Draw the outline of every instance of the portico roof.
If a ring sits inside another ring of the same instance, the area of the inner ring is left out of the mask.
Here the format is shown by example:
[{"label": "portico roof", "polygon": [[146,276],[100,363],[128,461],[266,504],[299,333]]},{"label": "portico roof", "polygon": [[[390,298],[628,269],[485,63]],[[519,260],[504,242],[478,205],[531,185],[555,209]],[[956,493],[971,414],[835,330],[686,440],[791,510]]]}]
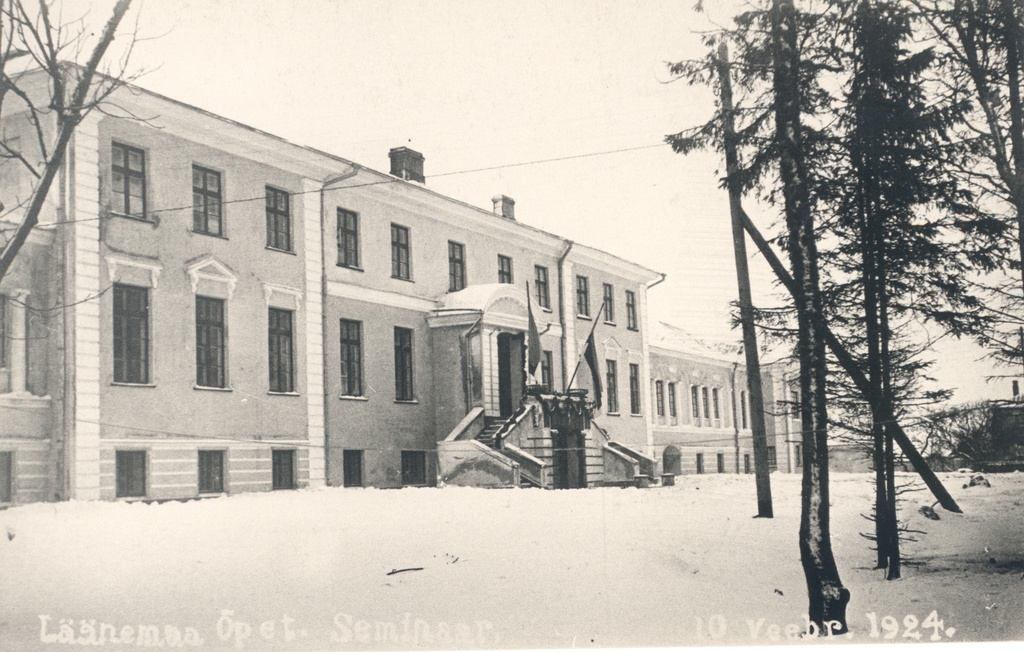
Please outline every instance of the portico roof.
[{"label": "portico roof", "polygon": [[[480,320],[486,325],[512,331],[524,332],[528,329],[527,296],[524,288],[509,284],[495,283],[489,284],[471,285],[460,291],[446,293],[437,300],[437,308],[428,315],[428,322],[431,327],[452,326],[464,324],[468,325]],[[538,323],[538,328],[542,331],[548,326],[546,316],[535,312],[534,316]],[[551,324],[547,332],[560,335],[560,329],[557,324]]]}]

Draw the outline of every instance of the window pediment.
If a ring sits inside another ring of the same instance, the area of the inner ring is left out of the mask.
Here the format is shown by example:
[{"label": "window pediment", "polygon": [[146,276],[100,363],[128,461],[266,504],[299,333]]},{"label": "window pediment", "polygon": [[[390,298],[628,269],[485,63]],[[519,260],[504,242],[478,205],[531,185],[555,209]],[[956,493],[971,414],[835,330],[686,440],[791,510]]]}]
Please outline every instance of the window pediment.
[{"label": "window pediment", "polygon": [[614,352],[619,353],[623,349],[614,336],[606,338],[603,343],[604,349],[608,352]]},{"label": "window pediment", "polygon": [[159,262],[151,260],[145,260],[115,255],[109,255],[105,257],[109,278],[112,283],[121,283],[138,286],[156,288],[162,267]]},{"label": "window pediment", "polygon": [[302,291],[296,288],[264,282],[263,285],[266,302],[269,307],[291,310],[298,310],[300,302],[302,298]]},{"label": "window pediment", "polygon": [[230,268],[226,265],[212,256],[206,256],[188,265],[185,270],[189,276],[193,293],[218,298],[231,299],[238,280]]}]

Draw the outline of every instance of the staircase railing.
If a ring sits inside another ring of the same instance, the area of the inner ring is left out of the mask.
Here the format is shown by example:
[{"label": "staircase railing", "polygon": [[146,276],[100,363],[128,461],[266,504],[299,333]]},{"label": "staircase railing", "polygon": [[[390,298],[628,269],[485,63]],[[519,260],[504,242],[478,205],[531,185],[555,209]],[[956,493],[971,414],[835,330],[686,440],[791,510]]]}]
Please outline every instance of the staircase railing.
[{"label": "staircase railing", "polygon": [[448,442],[455,441],[472,440],[476,438],[484,428],[485,424],[485,413],[483,407],[475,407],[454,427],[444,441]]},{"label": "staircase railing", "polygon": [[656,460],[625,445],[614,441],[608,441],[606,446],[637,462],[639,466],[641,474],[653,477],[656,475],[657,464]]},{"label": "staircase railing", "polygon": [[602,434],[606,442],[610,442],[611,438],[609,434],[596,420],[592,418],[591,420],[591,424],[598,432]]},{"label": "staircase railing", "polygon": [[552,469],[551,464],[547,463],[519,448],[510,444],[505,444],[501,452],[519,465],[522,478],[539,487],[546,488],[552,486]]},{"label": "staircase railing", "polygon": [[500,450],[504,444],[504,440],[519,423],[524,419],[531,409],[530,405],[522,405],[505,421],[501,427],[495,434],[494,439],[496,448]]}]

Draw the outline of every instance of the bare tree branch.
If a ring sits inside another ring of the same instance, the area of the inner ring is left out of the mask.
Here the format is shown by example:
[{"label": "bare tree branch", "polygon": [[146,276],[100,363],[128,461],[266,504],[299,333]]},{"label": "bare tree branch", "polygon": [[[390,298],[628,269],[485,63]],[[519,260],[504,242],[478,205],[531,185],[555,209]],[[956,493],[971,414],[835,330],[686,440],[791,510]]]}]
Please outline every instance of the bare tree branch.
[{"label": "bare tree branch", "polygon": [[[0,280],[4,277],[31,231],[38,223],[39,216],[54,180],[63,163],[72,134],[90,110],[86,101],[92,89],[94,77],[116,35],[119,26],[130,5],[132,0],[118,0],[94,47],[90,56],[84,66],[62,64],[59,59],[60,53],[65,46],[61,41],[60,28],[55,28],[49,18],[49,7],[44,0],[40,5],[40,20],[44,35],[30,19],[21,0],[11,0],[9,16],[18,20],[19,33],[24,35],[29,51],[35,44],[40,50],[32,55],[40,60],[50,79],[51,86],[51,108],[55,109],[57,125],[56,137],[49,156],[44,158],[45,166],[33,192],[32,200],[15,232],[0,253]],[[73,76],[77,72],[70,97],[67,96],[66,85]],[[6,76],[1,81],[6,84],[11,78]],[[39,130],[38,115],[35,121]]]}]

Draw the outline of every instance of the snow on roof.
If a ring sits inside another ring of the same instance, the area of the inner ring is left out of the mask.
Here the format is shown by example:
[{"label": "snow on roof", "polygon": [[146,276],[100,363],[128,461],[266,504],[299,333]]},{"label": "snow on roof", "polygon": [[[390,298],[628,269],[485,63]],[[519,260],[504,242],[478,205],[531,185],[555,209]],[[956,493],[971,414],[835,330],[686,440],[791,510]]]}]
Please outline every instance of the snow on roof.
[{"label": "snow on roof", "polygon": [[652,324],[650,335],[650,345],[669,350],[683,353],[732,362],[736,361],[742,353],[742,346],[737,343],[721,342],[710,342],[695,336],[683,328],[663,322],[656,322]]}]

